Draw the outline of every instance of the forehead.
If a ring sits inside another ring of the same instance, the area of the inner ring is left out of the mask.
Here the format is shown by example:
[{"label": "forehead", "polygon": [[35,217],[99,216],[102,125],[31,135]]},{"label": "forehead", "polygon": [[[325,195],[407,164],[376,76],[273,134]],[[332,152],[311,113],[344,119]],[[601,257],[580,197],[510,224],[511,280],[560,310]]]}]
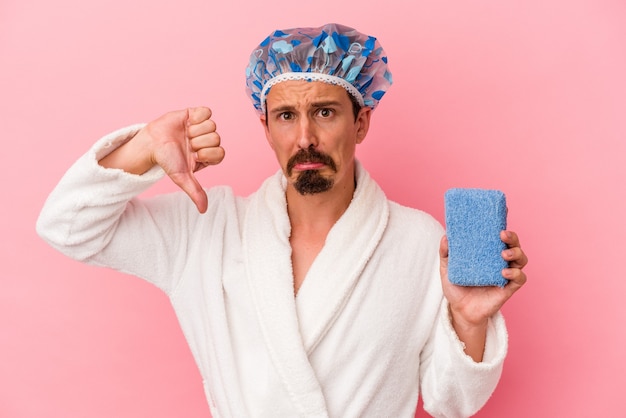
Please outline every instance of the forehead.
[{"label": "forehead", "polygon": [[318,81],[288,80],[274,85],[269,91],[266,97],[266,105],[268,109],[279,106],[304,106],[322,102],[336,102],[341,104],[352,105],[348,93],[343,87],[325,82]]}]

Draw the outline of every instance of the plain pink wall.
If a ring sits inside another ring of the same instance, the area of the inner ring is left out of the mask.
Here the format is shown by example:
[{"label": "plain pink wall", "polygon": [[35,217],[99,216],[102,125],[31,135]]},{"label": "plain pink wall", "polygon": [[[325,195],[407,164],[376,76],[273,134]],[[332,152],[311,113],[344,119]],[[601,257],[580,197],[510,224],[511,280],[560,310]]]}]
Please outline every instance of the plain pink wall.
[{"label": "plain pink wall", "polygon": [[[394,201],[424,209],[442,220],[444,191],[452,186],[501,188],[508,194],[510,228],[519,232],[531,261],[527,269],[529,283],[503,308],[510,331],[510,351],[500,385],[479,417],[617,417],[626,414],[624,273],[626,194],[626,7],[623,0],[432,1],[376,0],[278,3],[194,0],[163,2],[145,0],[53,1],[3,0],[0,6],[0,112],[3,143],[0,161],[2,186],[0,328],[0,417],[203,417],[208,415],[199,375],[166,297],[139,279],[73,262],[47,247],[34,233],[35,218],[49,192],[68,166],[100,136],[116,128],[155,117],[168,110],[201,104],[211,105],[228,154],[224,163],[199,175],[202,184],[228,183],[241,193],[248,193],[277,168],[244,90],[243,72],[250,50],[274,28],[342,22],[378,36],[388,53],[395,83],[375,113],[369,138],[358,149],[359,156]],[[174,190],[167,180],[156,186],[159,191]]]}]

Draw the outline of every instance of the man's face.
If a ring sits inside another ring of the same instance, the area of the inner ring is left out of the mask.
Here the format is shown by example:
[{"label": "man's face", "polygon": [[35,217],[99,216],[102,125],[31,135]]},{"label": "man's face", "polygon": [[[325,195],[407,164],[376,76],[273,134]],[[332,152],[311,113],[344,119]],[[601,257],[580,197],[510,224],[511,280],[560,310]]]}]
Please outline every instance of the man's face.
[{"label": "man's face", "polygon": [[279,163],[290,184],[301,194],[315,194],[346,185],[354,180],[354,163],[355,147],[364,139],[369,127],[370,108],[366,107],[361,110],[355,121],[352,103],[346,90],[342,87],[322,82],[292,81],[284,81],[272,87],[266,98],[267,118],[261,117],[268,141],[275,152]]}]

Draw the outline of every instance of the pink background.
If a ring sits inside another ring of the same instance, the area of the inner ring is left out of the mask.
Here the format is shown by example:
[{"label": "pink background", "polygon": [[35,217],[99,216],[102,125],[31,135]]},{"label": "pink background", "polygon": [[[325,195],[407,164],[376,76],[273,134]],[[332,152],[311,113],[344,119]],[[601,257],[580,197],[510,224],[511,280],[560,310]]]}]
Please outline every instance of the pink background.
[{"label": "pink background", "polygon": [[[204,185],[227,183],[246,195],[277,168],[244,90],[243,72],[251,49],[273,29],[338,21],[378,36],[388,53],[395,83],[373,116],[373,128],[357,154],[393,200],[423,209],[443,220],[443,192],[450,187],[500,188],[508,195],[510,228],[519,232],[529,258],[528,283],[504,308],[510,332],[510,351],[500,385],[478,417],[617,417],[626,414],[624,272],[626,215],[626,3],[622,0],[431,1],[367,0],[318,3],[304,2],[277,3],[229,1],[70,0],[42,1],[1,0],[0,7],[0,112],[3,144],[0,159],[2,189],[0,327],[0,417],[208,417],[200,377],[166,297],[143,281],[104,269],[81,265],[51,250],[34,233],[35,220],[46,197],[65,169],[101,135],[131,123],[149,120],[168,110],[201,104],[211,106],[228,155],[221,166],[203,171],[199,178]],[[158,184],[158,191],[174,190],[169,180]]]}]

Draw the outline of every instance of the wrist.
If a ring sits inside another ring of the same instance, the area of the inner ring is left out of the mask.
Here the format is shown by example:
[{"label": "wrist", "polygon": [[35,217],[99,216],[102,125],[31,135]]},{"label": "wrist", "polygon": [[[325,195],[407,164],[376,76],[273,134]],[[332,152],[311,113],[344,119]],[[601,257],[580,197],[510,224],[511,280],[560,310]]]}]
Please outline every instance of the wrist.
[{"label": "wrist", "polygon": [[140,130],[132,137],[113,151],[97,162],[105,168],[114,168],[121,169],[129,173],[140,175],[148,171],[155,165],[152,159],[150,151],[150,138],[144,127]]},{"label": "wrist", "polygon": [[453,310],[450,305],[448,311],[451,325],[459,340],[462,344],[464,352],[476,362],[482,361],[486,340],[488,322],[488,318],[477,320],[469,320],[462,314]]},{"label": "wrist", "polygon": [[488,318],[483,318],[479,319],[473,318],[469,319],[463,314],[456,311],[449,307],[449,315],[451,323],[455,329],[459,329],[465,332],[474,332],[478,330],[482,330],[487,328],[488,322]]}]

